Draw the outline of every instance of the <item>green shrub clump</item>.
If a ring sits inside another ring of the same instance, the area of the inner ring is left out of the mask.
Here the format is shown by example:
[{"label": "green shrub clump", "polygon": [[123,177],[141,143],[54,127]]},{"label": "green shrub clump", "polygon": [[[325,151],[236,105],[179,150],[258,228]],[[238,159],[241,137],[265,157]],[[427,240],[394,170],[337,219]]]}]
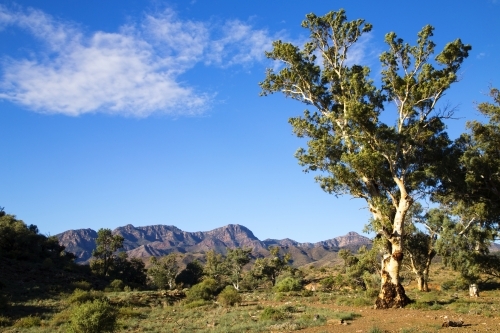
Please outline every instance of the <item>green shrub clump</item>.
[{"label": "green shrub clump", "polygon": [[218,300],[222,305],[227,306],[233,306],[236,304],[241,302],[242,300],[241,296],[238,292],[238,291],[233,288],[235,287],[230,286],[226,286],[224,290],[218,295]]},{"label": "green shrub clump", "polygon": [[41,326],[41,318],[37,316],[30,316],[21,318],[17,321],[16,321],[14,326],[24,328],[29,328],[34,327]]},{"label": "green shrub clump", "polygon": [[188,303],[195,301],[203,300],[208,301],[213,299],[216,294],[218,288],[217,283],[214,279],[205,279],[200,283],[195,285],[190,289],[186,293],[186,299]]},{"label": "green shrub clump", "polygon": [[283,320],[286,318],[286,314],[283,310],[278,308],[266,307],[262,312],[260,316],[261,321],[262,320],[271,320],[276,321]]},{"label": "green shrub clump", "polygon": [[92,289],[92,285],[90,282],[82,280],[83,281],[77,281],[72,283],[73,287],[75,287],[75,288],[87,291],[89,291]]},{"label": "green shrub clump", "polygon": [[73,293],[69,296],[68,301],[71,304],[79,304],[92,301],[99,299],[100,300],[105,300],[105,298],[104,293],[97,291],[87,291],[79,289],[75,289]]},{"label": "green shrub clump", "polygon": [[275,290],[279,292],[285,292],[298,291],[302,290],[302,286],[300,281],[298,279],[291,277],[287,277],[275,284]]},{"label": "green shrub clump", "polygon": [[96,299],[96,300],[78,305],[71,309],[70,324],[70,332],[78,333],[114,332],[116,329],[117,312],[115,310],[107,301]]},{"label": "green shrub clump", "polygon": [[123,281],[118,279],[114,279],[109,285],[109,288],[113,291],[117,291],[117,292],[125,290],[124,289],[125,285]]}]

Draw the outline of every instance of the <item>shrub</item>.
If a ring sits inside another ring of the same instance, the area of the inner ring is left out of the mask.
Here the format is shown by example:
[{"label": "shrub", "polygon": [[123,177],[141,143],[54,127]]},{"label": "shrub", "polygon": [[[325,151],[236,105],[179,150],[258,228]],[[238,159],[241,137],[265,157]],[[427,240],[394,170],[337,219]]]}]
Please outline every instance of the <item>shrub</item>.
[{"label": "shrub", "polygon": [[29,328],[39,326],[41,325],[41,318],[37,316],[29,316],[27,317],[21,318],[17,321],[16,321],[14,326],[24,328]]},{"label": "shrub", "polygon": [[107,302],[103,300],[97,299],[91,302],[87,302],[76,306],[71,310],[70,323],[70,331],[74,333],[86,333],[109,332],[114,332],[116,329],[116,324],[117,314],[114,308]]},{"label": "shrub", "polygon": [[185,307],[185,308],[190,309],[199,307],[207,305],[213,304],[212,302],[204,300],[196,300],[186,304]]},{"label": "shrub", "polygon": [[266,307],[262,312],[260,316],[261,321],[262,320],[271,320],[276,321],[283,320],[287,317],[286,316],[285,312],[278,308]]},{"label": "shrub", "polygon": [[104,300],[105,298],[104,294],[102,292],[96,291],[86,291],[79,289],[75,289],[73,293],[69,296],[68,301],[71,304],[79,304],[99,299],[100,300]]},{"label": "shrub", "polygon": [[109,284],[109,288],[113,290],[111,291],[123,291],[125,286],[124,282],[122,280],[116,279]]},{"label": "shrub", "polygon": [[224,290],[218,295],[218,300],[222,305],[227,306],[232,306],[236,304],[241,302],[242,299],[240,295],[237,290],[236,290],[231,286],[226,286]]},{"label": "shrub", "polygon": [[92,285],[90,282],[86,281],[77,281],[72,283],[73,287],[74,287],[81,290],[88,291],[92,289]]},{"label": "shrub", "polygon": [[335,284],[335,278],[332,276],[328,276],[320,281],[321,286],[326,290],[330,290],[334,289]]},{"label": "shrub", "polygon": [[295,278],[289,277],[287,277],[277,283],[275,287],[274,287],[276,291],[281,292],[299,291],[303,288],[299,280]]},{"label": "shrub", "polygon": [[454,286],[454,281],[446,281],[441,284],[441,290],[446,291],[452,289]]},{"label": "shrub", "polygon": [[217,282],[213,279],[206,279],[200,283],[195,285],[190,289],[186,293],[187,298],[186,299],[188,303],[193,301],[202,300],[207,301],[213,299],[216,293],[217,289]]}]

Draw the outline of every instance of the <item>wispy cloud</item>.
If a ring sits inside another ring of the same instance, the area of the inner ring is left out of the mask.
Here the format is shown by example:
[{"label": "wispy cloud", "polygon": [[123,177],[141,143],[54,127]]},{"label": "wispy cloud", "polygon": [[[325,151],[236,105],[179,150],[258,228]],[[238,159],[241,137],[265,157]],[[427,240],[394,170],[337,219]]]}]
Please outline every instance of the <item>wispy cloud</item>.
[{"label": "wispy cloud", "polygon": [[[230,21],[216,28],[207,23],[179,19],[174,11],[168,10],[156,15],[145,15],[142,21],[137,24],[121,27],[114,33],[98,31],[86,34],[76,24],[59,21],[39,10],[9,9],[0,5],[0,28],[19,27],[46,44],[45,51],[35,50],[34,58],[16,59],[4,57],[2,63],[3,74],[0,80],[0,98],[14,102],[32,110],[44,113],[56,113],[75,116],[87,113],[104,113],[144,117],[154,113],[179,114],[198,114],[210,107],[213,96],[196,90],[178,79],[179,75],[193,69],[197,63],[226,67],[234,65],[247,65],[263,59],[263,51],[270,48],[272,37],[264,30],[255,30],[249,25],[239,21]],[[213,34],[222,32],[222,38],[212,38]]]},{"label": "wispy cloud", "polygon": [[215,64],[224,67],[235,65],[235,64],[244,65],[263,60],[265,57],[264,52],[271,49],[272,41],[279,36],[270,36],[267,30],[258,30],[254,29],[249,25],[243,22],[237,20],[233,20],[226,23],[220,28],[221,36],[210,43],[208,52],[205,62],[208,64]]}]

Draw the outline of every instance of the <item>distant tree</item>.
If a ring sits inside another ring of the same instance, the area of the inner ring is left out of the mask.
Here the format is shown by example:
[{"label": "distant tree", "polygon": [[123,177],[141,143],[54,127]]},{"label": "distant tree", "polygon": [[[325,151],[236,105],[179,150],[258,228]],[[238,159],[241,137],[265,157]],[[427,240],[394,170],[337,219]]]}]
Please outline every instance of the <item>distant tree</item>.
[{"label": "distant tree", "polygon": [[2,208],[0,208],[0,257],[4,257],[18,260],[41,261],[48,258],[53,262],[64,264],[72,261],[75,257],[73,254],[65,252],[65,247],[60,245],[57,237],[53,236],[48,237],[39,233],[38,227],[32,224],[28,226],[22,220],[18,220],[15,215],[6,214]]},{"label": "distant tree", "polygon": [[167,289],[173,289],[175,285],[175,281],[179,268],[177,261],[177,256],[174,252],[160,258],[152,257],[150,258],[151,267],[148,269],[148,274],[152,281],[155,286],[161,289],[169,288]]},{"label": "distant tree", "polygon": [[[417,287],[419,291],[429,291],[428,285],[430,268],[433,258],[438,254],[436,244],[441,233],[443,226],[449,223],[450,217],[443,211],[439,209],[431,209],[425,215],[418,216],[422,211],[419,204],[415,206],[419,208],[418,214],[412,214],[411,218],[416,220],[412,222],[407,221],[408,225],[406,229],[405,246],[405,257],[403,264],[415,275],[417,283]],[[416,228],[415,223],[419,223],[424,226],[425,231]]]},{"label": "distant tree", "polygon": [[119,235],[113,235],[111,229],[100,228],[97,233],[96,244],[96,248],[92,254],[94,258],[91,260],[90,265],[93,272],[100,275],[104,276],[108,275],[110,269],[115,261],[117,256],[116,251],[123,247],[124,238]]},{"label": "distant tree", "polygon": [[203,270],[205,275],[215,280],[220,284],[221,284],[226,277],[228,272],[226,262],[224,257],[222,254],[218,253],[213,250],[209,250],[205,255],[205,259],[206,261]]},{"label": "distant tree", "polygon": [[[381,289],[375,304],[377,308],[403,307],[410,302],[400,282],[399,273],[402,265],[404,246],[404,219],[413,203],[420,197],[434,191],[439,184],[438,171],[443,165],[442,160],[448,153],[450,142],[446,133],[444,120],[451,116],[450,110],[439,110],[436,106],[443,95],[458,78],[457,73],[471,48],[458,39],[446,45],[441,53],[434,57],[435,43],[431,40],[434,28],[426,25],[419,33],[416,45],[407,44],[392,31],[384,37],[389,49],[380,56],[382,68],[381,83],[377,86],[370,78],[370,68],[351,63],[352,48],[362,35],[370,31],[373,26],[360,19],[348,22],[344,9],[321,16],[309,13],[301,25],[309,30],[310,37],[303,48],[279,40],[274,42],[272,51],[266,53],[267,57],[280,62],[282,66],[269,69],[264,80],[260,84],[263,95],[280,92],[313,108],[312,112],[307,109],[302,117],[294,117],[289,120],[295,134],[301,138],[308,138],[307,147],[298,149],[296,156],[306,171],[318,171],[319,175],[316,179],[324,191],[338,195],[346,194],[365,200],[373,217],[374,229],[386,240],[381,272]],[[385,123],[383,113],[386,102],[393,103],[388,113],[395,118]]]},{"label": "distant tree", "polygon": [[240,290],[240,283],[242,276],[243,271],[243,267],[250,262],[251,258],[251,249],[234,248],[236,249],[228,249],[226,257],[226,265],[229,278],[233,286],[236,290]]},{"label": "distant tree", "polygon": [[341,249],[340,251],[339,249],[338,255],[344,262],[344,272],[347,272],[348,267],[349,267],[357,263],[358,260],[352,253],[349,249]]},{"label": "distant tree", "polygon": [[114,261],[109,270],[108,274],[111,279],[118,279],[122,281],[127,285],[132,287],[136,287],[145,286],[147,281],[147,276],[145,267],[145,263],[139,258],[129,258],[126,252],[121,252],[114,257]]},{"label": "distant tree", "polygon": [[275,286],[278,276],[285,270],[289,267],[288,264],[291,259],[291,256],[288,252],[283,255],[280,254],[280,248],[276,246],[276,247],[269,247],[270,256],[265,258],[258,258],[255,262],[253,268],[254,274],[259,277],[267,279],[271,282],[273,287]]},{"label": "distant tree", "polygon": [[185,286],[192,286],[200,282],[203,275],[203,267],[198,260],[194,260],[186,265],[186,268],[181,271],[177,276],[175,280],[176,284],[182,284]]}]

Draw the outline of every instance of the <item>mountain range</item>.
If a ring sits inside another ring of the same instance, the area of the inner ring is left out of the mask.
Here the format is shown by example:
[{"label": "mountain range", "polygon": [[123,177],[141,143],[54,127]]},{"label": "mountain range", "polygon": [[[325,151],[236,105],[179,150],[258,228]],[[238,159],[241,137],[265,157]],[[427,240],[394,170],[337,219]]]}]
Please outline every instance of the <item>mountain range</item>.
[{"label": "mountain range", "polygon": [[[157,225],[138,227],[130,224],[116,228],[112,233],[124,237],[124,243],[123,250],[127,252],[128,256],[146,259],[152,256],[162,256],[171,253],[180,253],[185,254],[185,260],[200,258],[209,250],[214,250],[219,253],[225,254],[228,248],[251,248],[253,257],[257,258],[269,255],[268,246],[278,246],[292,255],[292,265],[296,267],[308,264],[318,266],[328,265],[337,260],[337,252],[341,249],[349,249],[355,251],[362,246],[371,246],[371,240],[354,232],[350,232],[346,235],[315,243],[300,243],[287,238],[282,240],[268,239],[262,241],[255,237],[251,230],[241,225],[232,224],[209,231],[201,232],[186,232],[174,226],[164,225]],[[80,229],[76,230],[69,230],[57,235],[60,244],[65,246],[67,251],[74,253],[77,257],[77,262],[83,264],[89,261],[95,248],[96,231],[91,229]]]}]

